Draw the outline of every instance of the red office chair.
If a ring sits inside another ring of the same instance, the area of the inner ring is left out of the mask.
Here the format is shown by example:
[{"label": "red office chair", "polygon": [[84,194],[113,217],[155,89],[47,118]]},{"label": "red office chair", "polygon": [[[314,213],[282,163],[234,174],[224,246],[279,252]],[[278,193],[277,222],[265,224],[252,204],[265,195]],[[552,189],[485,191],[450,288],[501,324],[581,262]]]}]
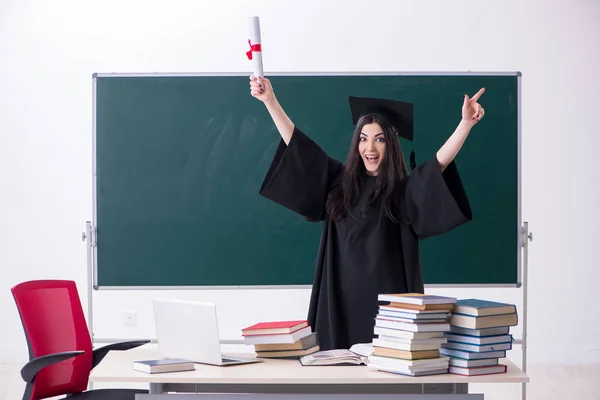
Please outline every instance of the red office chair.
[{"label": "red office chair", "polygon": [[124,342],[109,345],[93,350],[92,344],[76,286],[73,281],[61,280],[38,280],[20,283],[11,289],[23,326],[29,350],[29,361],[21,370],[21,375],[26,383],[26,388],[23,396],[23,400],[36,400],[63,395],[67,395],[70,399],[86,399],[133,400],[136,393],[148,393],[148,391],[131,389],[105,389],[86,391],[90,372],[112,350],[129,350],[149,342],[148,340]]}]

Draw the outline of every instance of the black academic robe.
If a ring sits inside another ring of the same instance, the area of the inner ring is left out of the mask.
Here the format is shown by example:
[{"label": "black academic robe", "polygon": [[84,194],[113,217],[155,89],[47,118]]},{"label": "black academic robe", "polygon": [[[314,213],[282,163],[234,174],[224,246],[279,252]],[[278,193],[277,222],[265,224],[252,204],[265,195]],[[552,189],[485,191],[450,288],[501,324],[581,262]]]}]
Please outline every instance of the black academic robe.
[{"label": "black academic robe", "polygon": [[[324,221],[308,314],[308,320],[313,330],[317,332],[321,350],[346,349],[357,343],[371,342],[373,337],[374,319],[378,311],[378,294],[418,292],[423,293],[424,288],[419,251],[419,240],[446,232],[471,219],[471,209],[454,161],[442,172],[435,157],[417,167],[401,184],[401,200],[405,202],[405,213],[408,223],[395,223],[386,217],[379,205],[375,204],[362,216],[357,213],[340,221],[331,221],[325,209],[326,199],[331,186],[342,171],[343,165],[329,156],[312,140],[296,127],[288,146],[281,140],[259,191],[261,195],[293,211],[311,221]],[[375,188],[375,177],[366,176],[356,207],[360,209]]]}]

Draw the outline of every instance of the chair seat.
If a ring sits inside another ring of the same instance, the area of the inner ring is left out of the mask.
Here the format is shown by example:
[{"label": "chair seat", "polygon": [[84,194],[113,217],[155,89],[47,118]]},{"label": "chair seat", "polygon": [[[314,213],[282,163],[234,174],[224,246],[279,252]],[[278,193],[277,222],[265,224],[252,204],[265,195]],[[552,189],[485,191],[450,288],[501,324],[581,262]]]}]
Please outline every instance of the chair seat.
[{"label": "chair seat", "polygon": [[148,390],[136,389],[96,389],[75,394],[67,397],[66,399],[73,400],[134,400],[136,394],[147,394],[150,392]]}]

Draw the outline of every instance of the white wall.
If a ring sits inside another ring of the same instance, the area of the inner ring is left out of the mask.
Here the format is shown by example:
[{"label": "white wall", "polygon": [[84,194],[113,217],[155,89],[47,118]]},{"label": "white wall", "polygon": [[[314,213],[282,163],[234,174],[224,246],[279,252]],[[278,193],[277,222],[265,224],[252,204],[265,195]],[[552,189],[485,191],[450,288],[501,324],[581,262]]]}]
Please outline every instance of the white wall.
[{"label": "white wall", "polygon": [[[95,72],[210,72],[251,71],[244,54],[247,48],[247,16],[261,16],[266,71],[521,71],[523,75],[523,217],[535,235],[530,251],[529,364],[599,363],[600,314],[595,293],[600,276],[597,247],[600,195],[595,186],[598,179],[595,156],[600,143],[596,123],[600,82],[600,6],[598,1],[394,1],[345,1],[336,7],[333,1],[136,1],[32,1],[3,0],[0,4],[0,252],[0,362],[23,362],[27,355],[21,327],[8,289],[22,280],[47,277],[76,279],[86,307],[86,253],[79,235],[92,215],[91,75]],[[218,301],[224,338],[236,338],[240,327],[261,318],[305,317],[308,291],[281,291],[157,293]],[[94,293],[96,337],[153,337],[149,298],[156,293]],[[459,296],[476,295],[520,303],[518,290],[443,290]],[[134,328],[123,327],[123,310],[137,309],[139,325]],[[511,355],[517,362],[521,354],[516,348]],[[456,104],[457,123],[461,105]],[[479,128],[473,134],[487,134]]]}]

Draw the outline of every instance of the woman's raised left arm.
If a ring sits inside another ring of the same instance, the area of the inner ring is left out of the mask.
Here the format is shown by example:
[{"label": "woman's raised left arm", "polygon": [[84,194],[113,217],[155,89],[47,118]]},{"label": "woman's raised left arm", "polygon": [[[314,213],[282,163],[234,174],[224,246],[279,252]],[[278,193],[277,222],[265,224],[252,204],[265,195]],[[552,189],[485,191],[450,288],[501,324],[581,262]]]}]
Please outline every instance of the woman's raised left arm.
[{"label": "woman's raised left arm", "polygon": [[473,126],[482,119],[485,113],[483,108],[477,101],[485,91],[485,88],[481,88],[471,99],[465,93],[462,111],[462,119],[453,133],[439,150],[436,154],[438,162],[442,171],[452,162],[458,153],[470,132]]}]

